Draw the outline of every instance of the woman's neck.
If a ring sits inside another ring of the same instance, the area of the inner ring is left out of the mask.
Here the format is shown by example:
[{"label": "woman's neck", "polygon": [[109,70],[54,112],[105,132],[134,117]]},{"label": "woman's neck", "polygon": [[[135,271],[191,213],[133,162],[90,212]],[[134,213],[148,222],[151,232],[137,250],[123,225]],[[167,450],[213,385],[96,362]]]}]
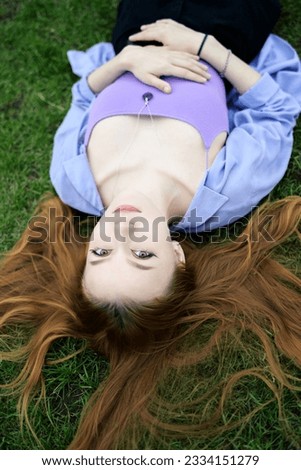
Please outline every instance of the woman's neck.
[{"label": "woman's neck", "polygon": [[[158,171],[148,172],[143,171],[139,172],[135,171],[135,175],[127,174],[123,174],[121,178],[116,182],[116,178],[112,181],[103,182],[99,191],[101,197],[105,207],[109,206],[114,199],[119,198],[126,198],[129,194],[139,204],[140,200],[146,198],[150,199],[160,212],[167,220],[182,217],[187,210],[193,195],[188,193],[188,190],[183,192],[183,188],[167,175],[158,173]],[[134,203],[132,198],[131,203]]]}]

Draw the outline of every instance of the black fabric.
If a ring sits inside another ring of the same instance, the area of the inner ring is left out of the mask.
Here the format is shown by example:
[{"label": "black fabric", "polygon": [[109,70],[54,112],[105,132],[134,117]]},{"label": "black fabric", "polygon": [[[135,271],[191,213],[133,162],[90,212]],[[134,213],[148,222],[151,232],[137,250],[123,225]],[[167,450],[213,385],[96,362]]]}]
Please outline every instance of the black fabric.
[{"label": "black fabric", "polygon": [[279,17],[281,8],[279,0],[121,0],[118,9],[116,24],[113,33],[112,40],[116,54],[128,43],[128,36],[138,31],[141,25],[164,18],[169,18],[179,22],[195,30],[213,35],[225,46],[246,62],[250,62],[259,52]]}]

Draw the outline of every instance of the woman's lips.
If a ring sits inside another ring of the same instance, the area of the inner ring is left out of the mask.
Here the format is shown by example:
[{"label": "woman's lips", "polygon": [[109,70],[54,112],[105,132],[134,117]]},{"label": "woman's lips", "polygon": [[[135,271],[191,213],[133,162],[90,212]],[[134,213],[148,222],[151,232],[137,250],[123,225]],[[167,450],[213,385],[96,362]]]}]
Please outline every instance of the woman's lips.
[{"label": "woman's lips", "polygon": [[141,213],[141,211],[135,207],[131,205],[120,205],[114,210],[114,214],[116,212],[136,212]]}]

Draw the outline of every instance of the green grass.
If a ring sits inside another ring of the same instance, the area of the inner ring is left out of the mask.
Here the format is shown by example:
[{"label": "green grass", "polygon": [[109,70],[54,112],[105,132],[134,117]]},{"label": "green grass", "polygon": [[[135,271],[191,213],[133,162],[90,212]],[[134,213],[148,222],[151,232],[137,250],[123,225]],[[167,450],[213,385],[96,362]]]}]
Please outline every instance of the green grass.
[{"label": "green grass", "polygon": [[[0,7],[0,62],[1,66],[0,79],[0,184],[1,190],[0,211],[0,251],[6,251],[16,242],[42,193],[52,189],[48,174],[54,132],[65,115],[70,102],[70,89],[75,79],[67,63],[66,50],[71,49],[84,50],[98,41],[110,41],[110,33],[114,20],[117,1],[93,0],[86,2],[78,0],[2,0]],[[107,371],[107,366],[89,350],[57,366],[46,366],[44,372],[49,397],[46,403],[41,404],[35,416],[35,428],[45,449],[57,449],[66,447],[72,438],[82,407]],[[301,447],[300,417],[301,408],[297,398],[292,392],[286,392],[285,407],[289,423],[295,434],[283,430],[278,421],[276,404],[272,402],[242,428],[229,432],[221,437],[208,440],[177,440],[161,445],[169,448],[288,449]],[[16,414],[16,399],[10,396],[1,398],[0,415],[0,449],[33,449],[39,446],[27,430],[21,435]],[[275,30],[301,52],[301,0],[283,0],[283,17]],[[277,199],[290,194],[300,194],[301,168],[300,164],[301,144],[301,126],[296,129],[293,156],[286,176],[273,192],[271,198]],[[246,410],[247,403],[261,403],[271,398],[270,390],[257,380],[253,380],[235,391],[236,406]],[[77,349],[81,346],[80,342],[64,340],[53,346],[50,355],[56,357]],[[1,364],[0,382],[7,381],[14,375],[17,366],[10,364]],[[296,270],[296,246],[293,242],[286,245],[282,252]],[[150,445],[146,436],[140,447],[146,448]]]}]

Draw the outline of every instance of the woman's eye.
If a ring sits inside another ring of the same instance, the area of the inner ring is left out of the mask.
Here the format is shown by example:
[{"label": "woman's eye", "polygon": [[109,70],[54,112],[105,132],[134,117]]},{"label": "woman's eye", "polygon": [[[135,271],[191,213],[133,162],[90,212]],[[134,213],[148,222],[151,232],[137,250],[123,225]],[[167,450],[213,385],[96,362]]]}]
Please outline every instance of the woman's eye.
[{"label": "woman's eye", "polygon": [[143,250],[132,250],[134,256],[140,259],[148,259],[154,256],[157,256],[154,253]]},{"label": "woman's eye", "polygon": [[101,248],[96,248],[98,249],[91,249],[90,252],[97,256],[102,257],[108,256],[111,252],[112,250],[105,249]]}]

